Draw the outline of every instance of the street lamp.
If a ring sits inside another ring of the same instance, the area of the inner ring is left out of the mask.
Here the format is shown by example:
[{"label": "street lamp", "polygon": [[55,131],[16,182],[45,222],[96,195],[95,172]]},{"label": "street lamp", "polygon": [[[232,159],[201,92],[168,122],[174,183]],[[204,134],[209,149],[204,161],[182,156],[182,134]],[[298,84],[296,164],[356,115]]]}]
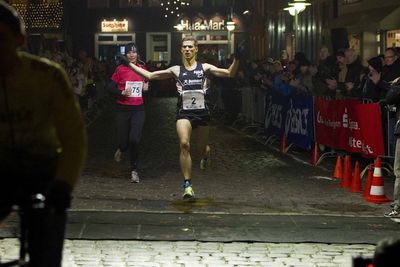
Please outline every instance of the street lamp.
[{"label": "street lamp", "polygon": [[229,54],[231,54],[233,49],[232,40],[232,31],[236,30],[235,29],[235,24],[233,20],[232,19],[233,15],[233,11],[231,7],[230,15],[227,20],[226,25],[226,27],[228,31],[228,50]]},{"label": "street lamp", "polygon": [[230,32],[234,30],[235,30],[235,23],[231,20],[233,19],[229,18],[228,19],[226,23],[227,30]]},{"label": "street lamp", "polygon": [[296,51],[297,42],[298,36],[298,14],[305,10],[307,6],[309,6],[312,4],[307,2],[307,0],[295,0],[292,2],[288,2],[288,7],[284,8],[284,10],[288,11],[291,16],[294,16],[294,35],[292,49],[292,54],[294,55]]}]

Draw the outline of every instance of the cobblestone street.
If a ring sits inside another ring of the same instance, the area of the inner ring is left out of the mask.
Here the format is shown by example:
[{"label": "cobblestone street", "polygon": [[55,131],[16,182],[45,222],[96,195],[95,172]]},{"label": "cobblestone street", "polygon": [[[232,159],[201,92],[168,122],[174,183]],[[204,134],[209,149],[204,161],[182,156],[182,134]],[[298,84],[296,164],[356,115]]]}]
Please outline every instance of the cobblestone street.
[{"label": "cobblestone street", "polygon": [[[351,267],[352,256],[359,255],[371,258],[374,249],[374,245],[318,244],[268,243],[249,243],[185,242],[166,242],[160,241],[156,242],[140,241],[111,241],[67,240],[65,246],[63,267],[101,267],[105,266],[122,267],[208,267],[246,267],[264,267],[268,266],[273,267],[293,266],[298,267]],[[4,253],[15,257],[19,254],[16,239],[0,240],[0,245],[7,247],[7,251],[0,250],[0,256]]]}]

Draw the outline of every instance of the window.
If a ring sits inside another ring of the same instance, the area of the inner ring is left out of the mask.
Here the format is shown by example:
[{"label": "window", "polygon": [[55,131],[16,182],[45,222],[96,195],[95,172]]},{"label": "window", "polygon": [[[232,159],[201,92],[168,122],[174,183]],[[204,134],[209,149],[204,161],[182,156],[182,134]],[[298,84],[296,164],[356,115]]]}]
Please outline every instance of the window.
[{"label": "window", "polygon": [[119,0],[119,7],[142,7],[142,2],[144,1],[140,0]]},{"label": "window", "polygon": [[87,3],[88,8],[105,8],[109,7],[109,0],[88,0]]},{"label": "window", "polygon": [[400,46],[400,30],[395,30],[391,31],[388,31],[386,37],[387,48],[388,47],[396,47]]}]

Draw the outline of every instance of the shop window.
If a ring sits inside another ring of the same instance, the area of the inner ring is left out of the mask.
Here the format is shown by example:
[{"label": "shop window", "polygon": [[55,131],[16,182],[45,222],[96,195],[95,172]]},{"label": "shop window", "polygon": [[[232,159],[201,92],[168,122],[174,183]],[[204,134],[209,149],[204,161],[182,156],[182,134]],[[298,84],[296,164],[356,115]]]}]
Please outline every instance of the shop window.
[{"label": "shop window", "polygon": [[170,33],[160,33],[162,32],[157,33],[153,32],[155,33],[146,33],[146,41],[147,45],[146,52],[146,58],[147,60],[151,60],[157,63],[161,63],[161,62],[165,63],[170,62],[171,58],[170,53],[170,49],[171,38]]},{"label": "shop window", "polygon": [[131,35],[118,35],[117,37],[117,41],[128,42],[132,42],[133,40],[133,36]]},{"label": "shop window", "polygon": [[113,41],[113,36],[111,35],[107,36],[100,36],[98,37],[98,41]]},{"label": "shop window", "polygon": [[87,7],[90,8],[108,8],[109,6],[109,0],[88,0],[87,3]]},{"label": "shop window", "polygon": [[399,47],[400,45],[400,30],[396,30],[392,31],[388,31],[386,37],[387,48],[388,47]]}]

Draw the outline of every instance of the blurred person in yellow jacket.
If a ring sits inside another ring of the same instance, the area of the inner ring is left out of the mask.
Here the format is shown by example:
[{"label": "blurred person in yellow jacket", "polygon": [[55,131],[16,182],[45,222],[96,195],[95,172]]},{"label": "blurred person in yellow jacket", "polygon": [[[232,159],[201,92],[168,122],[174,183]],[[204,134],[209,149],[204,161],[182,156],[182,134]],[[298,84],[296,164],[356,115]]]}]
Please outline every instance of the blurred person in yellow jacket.
[{"label": "blurred person in yellow jacket", "polygon": [[65,72],[61,66],[54,62],[18,50],[25,42],[25,32],[22,20],[14,8],[0,0],[0,163],[0,221],[7,217],[14,205],[18,205],[26,225],[29,259],[31,267],[61,267],[63,244],[67,214],[66,210],[70,206],[71,194],[79,177],[86,153],[86,133],[81,112],[75,100],[73,90]]}]

